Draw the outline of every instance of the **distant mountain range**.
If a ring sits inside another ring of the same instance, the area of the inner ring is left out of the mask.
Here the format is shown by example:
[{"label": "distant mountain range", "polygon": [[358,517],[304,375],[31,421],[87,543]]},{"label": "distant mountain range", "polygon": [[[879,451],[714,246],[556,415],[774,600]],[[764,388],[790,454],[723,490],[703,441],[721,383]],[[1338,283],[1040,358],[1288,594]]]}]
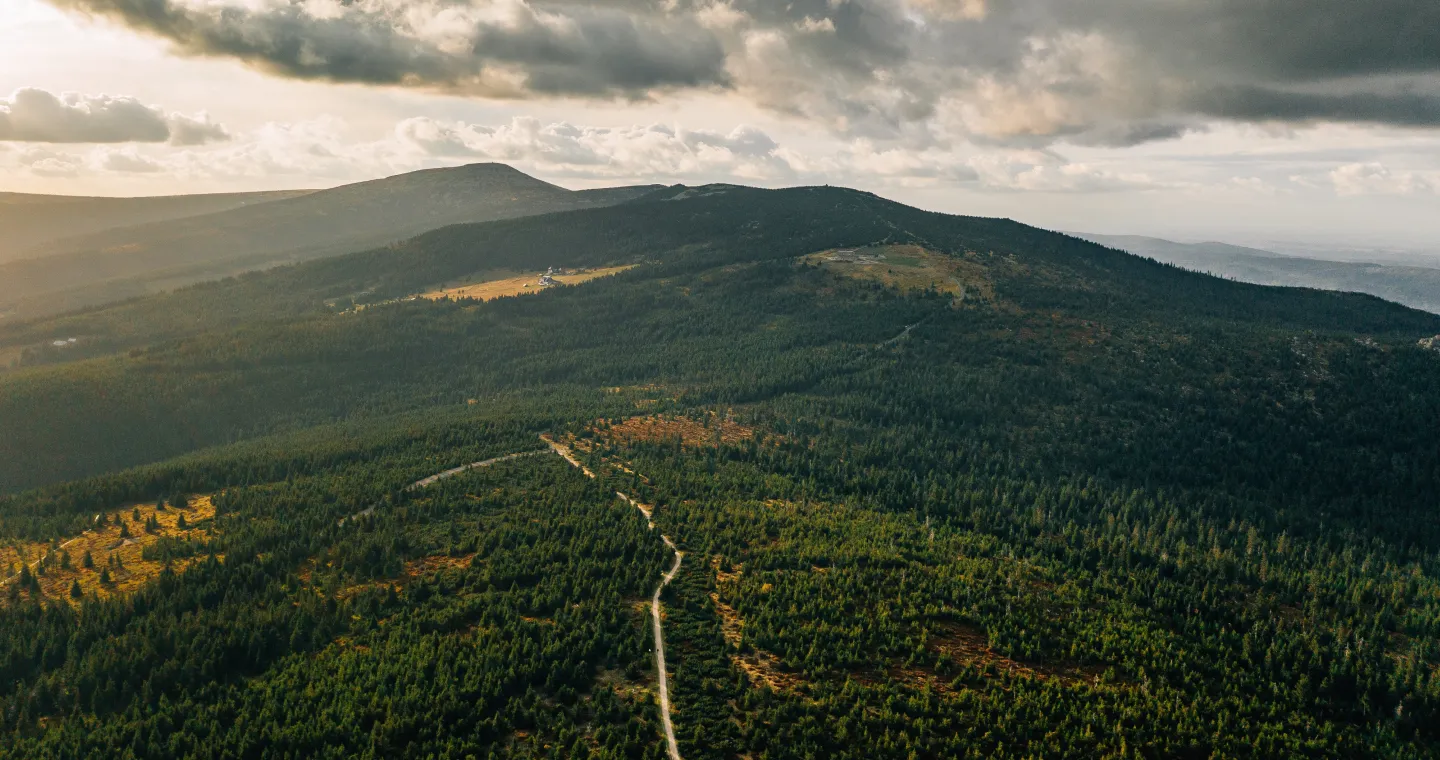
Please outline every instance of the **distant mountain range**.
[{"label": "distant mountain range", "polygon": [[1080,238],[1183,268],[1255,284],[1300,287],[1347,292],[1366,293],[1419,309],[1440,313],[1440,269],[1389,264],[1326,260],[1278,254],[1270,251],[1215,242],[1190,244],[1149,237],[1073,233]]},{"label": "distant mountain range", "polygon": [[[74,215],[50,214],[48,223],[33,222],[21,238],[42,241],[0,263],[0,313],[16,318],[33,318],[116,301],[248,271],[386,245],[445,225],[493,220],[621,203],[656,189],[647,187],[573,191],[536,179],[501,164],[478,164],[461,167],[427,170],[315,192],[216,197],[202,196],[187,205],[172,199],[88,199],[76,209],[96,219],[77,236],[58,237],[56,232],[73,223]],[[32,195],[38,208],[66,208],[64,200]],[[138,224],[114,226],[125,208],[134,208]],[[0,215],[0,230],[10,231],[11,221]]]},{"label": "distant mountain range", "polygon": [[[685,199],[736,187],[668,188],[657,185],[574,191],[531,177],[501,163],[420,171],[326,190],[139,198],[88,198],[0,193],[0,317],[12,322],[61,314],[247,272],[386,246],[441,227],[670,198]],[[1440,269],[1398,264],[1327,260],[1212,242],[1190,244],[1149,237],[1076,233],[1076,237],[1187,269],[1251,283],[1365,293],[1440,314]]]},{"label": "distant mountain range", "polygon": [[0,257],[1,263],[44,255],[47,250],[64,250],[69,239],[123,227],[130,227],[225,211],[271,201],[288,199],[308,194],[311,190],[126,198],[55,196],[0,192]]}]

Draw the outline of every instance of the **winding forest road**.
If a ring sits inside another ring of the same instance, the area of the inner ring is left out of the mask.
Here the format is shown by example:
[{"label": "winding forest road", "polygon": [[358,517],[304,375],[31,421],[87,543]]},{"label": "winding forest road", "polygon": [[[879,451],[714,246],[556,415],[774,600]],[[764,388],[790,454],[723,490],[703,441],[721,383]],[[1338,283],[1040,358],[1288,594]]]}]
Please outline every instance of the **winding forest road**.
[{"label": "winding forest road", "polygon": [[[404,490],[411,491],[424,489],[437,482],[462,474],[471,470],[490,466],[499,463],[525,457],[546,453],[547,450],[541,449],[506,455],[458,467],[429,476],[410,485]],[[339,521],[339,525],[342,526],[348,521],[372,515],[378,505],[373,505]]]},{"label": "winding forest road", "polygon": [[[655,641],[656,664],[658,676],[658,694],[662,724],[667,744],[667,754],[670,760],[683,760],[679,752],[672,721],[664,647],[661,596],[664,590],[681,569],[684,554],[668,536],[661,534],[661,539],[675,554],[674,564],[662,578],[652,597],[652,622]],[[597,476],[575,457],[569,447],[542,435],[542,439],[553,451],[593,480]],[[654,530],[653,511],[624,493],[616,491],[616,496],[639,510],[646,519],[650,529]]]},{"label": "winding forest road", "polygon": [[675,554],[674,564],[668,573],[664,575],[652,598],[652,613],[653,627],[656,645],[656,659],[658,675],[658,689],[662,724],[666,736],[668,757],[672,760],[681,760],[673,727],[668,689],[661,611],[661,595],[666,586],[672,581],[680,569],[684,555],[668,537],[662,534],[661,539]]},{"label": "winding forest road", "polygon": [[881,347],[889,346],[894,344],[909,336],[912,331],[922,325],[929,320],[929,316],[919,322],[906,326],[901,333],[887,340],[880,344]]},{"label": "winding forest road", "polygon": [[516,459],[545,453],[545,450],[533,450],[535,451],[522,452],[498,457],[487,460],[466,465],[427,477],[410,485],[407,490],[419,490],[430,486],[439,481],[459,475],[474,469],[486,467],[499,463]]}]

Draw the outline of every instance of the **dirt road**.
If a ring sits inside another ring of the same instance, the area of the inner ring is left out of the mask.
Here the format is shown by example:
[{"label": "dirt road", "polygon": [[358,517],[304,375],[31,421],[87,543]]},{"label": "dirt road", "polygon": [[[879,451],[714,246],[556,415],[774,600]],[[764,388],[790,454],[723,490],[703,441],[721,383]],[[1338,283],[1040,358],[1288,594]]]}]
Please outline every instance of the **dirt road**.
[{"label": "dirt road", "polygon": [[[667,754],[670,760],[682,760],[678,748],[673,726],[668,687],[668,677],[664,649],[661,596],[665,588],[679,572],[685,554],[679,550],[671,538],[662,534],[661,539],[675,554],[674,564],[662,578],[652,597],[652,623],[654,636],[660,712],[667,745]],[[568,446],[561,444],[546,436],[541,438],[560,456],[592,479],[597,476],[579,461]],[[616,491],[616,496],[636,508],[646,519],[650,529],[654,530],[655,526],[652,519],[653,510],[624,493]]]}]

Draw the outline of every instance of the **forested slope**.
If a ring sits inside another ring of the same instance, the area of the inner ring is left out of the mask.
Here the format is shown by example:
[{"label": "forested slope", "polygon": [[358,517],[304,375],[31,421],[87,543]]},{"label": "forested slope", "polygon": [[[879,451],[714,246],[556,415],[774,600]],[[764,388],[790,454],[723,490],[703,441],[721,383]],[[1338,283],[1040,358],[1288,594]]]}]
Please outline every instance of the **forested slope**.
[{"label": "forested slope", "polygon": [[[951,216],[921,211],[855,191],[823,187],[770,191],[727,186],[686,200],[634,202],[614,207],[442,228],[392,246],[199,285],[162,295],[58,317],[0,327],[0,351],[30,350],[28,363],[63,361],[111,353],[174,338],[262,322],[333,313],[352,305],[387,301],[413,294],[439,283],[487,271],[535,271],[552,265],[573,266],[651,262],[688,270],[731,263],[787,259],[829,248],[887,242],[917,242],[952,254],[970,251],[1017,263],[1005,286],[1026,292],[1037,309],[1047,297],[1057,305],[1084,299],[1089,310],[1124,310],[1157,317],[1202,315],[1278,322],[1305,329],[1320,328],[1372,332],[1435,333],[1440,320],[1369,297],[1298,289],[1260,288],[1200,275],[1006,220]],[[50,341],[76,337],[80,345],[56,351],[47,348]],[[1024,267],[1051,267],[1054,276],[1029,278]],[[651,195],[665,199],[676,190]]]},{"label": "forested slope", "polygon": [[[1367,297],[1229,283],[1007,221],[931,215],[850,190],[713,188],[684,198],[440,230],[393,248],[317,262],[73,317],[131,350],[88,361],[30,367],[0,376],[0,477],[13,494],[0,500],[0,536],[49,551],[34,572],[89,573],[58,557],[99,511],[186,494],[213,494],[218,511],[204,544],[163,544],[177,568],[134,595],[48,599],[13,581],[0,612],[0,757],[205,756],[662,757],[643,608],[667,555],[617,490],[637,497],[686,554],[683,572],[664,598],[676,726],[683,757],[1430,757],[1440,750],[1440,520],[1438,353],[1416,343],[1440,332],[1440,318]],[[489,302],[394,300],[435,283],[487,270],[639,263],[614,278]],[[598,482],[549,457],[516,459],[414,491],[408,484],[465,463],[537,449],[542,431],[571,442]],[[890,252],[856,266],[810,255],[839,248]],[[180,314],[200,321],[193,331],[163,331]],[[225,316],[206,323],[198,293]]]},{"label": "forested slope", "polygon": [[392,243],[445,225],[490,220],[621,203],[651,190],[645,187],[572,191],[528,176],[503,164],[478,164],[461,167],[425,170],[280,199],[271,203],[244,205],[211,213],[124,226],[49,241],[0,266],[0,309],[14,312],[13,318],[34,318],[155,293],[201,281]]}]

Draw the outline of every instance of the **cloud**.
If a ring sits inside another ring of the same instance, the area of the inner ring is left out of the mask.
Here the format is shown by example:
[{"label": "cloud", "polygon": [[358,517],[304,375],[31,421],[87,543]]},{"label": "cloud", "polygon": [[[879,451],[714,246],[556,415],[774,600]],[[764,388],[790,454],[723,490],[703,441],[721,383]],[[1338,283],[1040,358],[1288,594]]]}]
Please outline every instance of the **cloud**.
[{"label": "cloud", "polygon": [[523,117],[492,125],[418,117],[400,121],[388,136],[372,141],[346,141],[344,123],[328,119],[289,125],[272,124],[234,145],[203,151],[183,151],[165,160],[168,171],[183,177],[224,178],[271,176],[315,176],[347,181],[471,161],[499,161],[544,177],[582,180],[588,183],[675,182],[698,183],[729,181],[770,186],[826,183],[883,188],[965,187],[978,190],[1052,193],[1142,191],[1168,187],[1142,172],[1118,170],[1070,160],[1054,150],[975,150],[889,146],[866,139],[849,140],[825,148],[786,146],[762,130],[743,124],[727,131],[692,129],[677,125],[588,126]]},{"label": "cloud", "polygon": [[51,178],[72,178],[80,176],[84,167],[84,160],[76,155],[39,148],[32,148],[18,152],[15,158],[17,164],[37,176]]},{"label": "cloud", "polygon": [[97,157],[100,168],[106,171],[136,174],[147,174],[164,172],[165,168],[158,162],[140,155],[132,149],[128,150],[106,152]]},{"label": "cloud", "polygon": [[195,146],[215,142],[222,142],[230,139],[230,134],[223,126],[212,121],[207,113],[202,113],[192,117],[181,114],[172,114],[168,120],[170,131],[169,143],[178,146]]},{"label": "cloud", "polygon": [[970,162],[984,186],[992,190],[1055,193],[1138,191],[1159,189],[1166,186],[1142,172],[1119,172],[1081,162],[1072,162],[1050,150],[1023,150],[994,152],[974,157]]},{"label": "cloud", "polygon": [[168,141],[176,145],[196,145],[228,139],[228,134],[222,126],[213,122],[204,114],[195,117],[167,113],[130,97],[71,93],[57,95],[37,88],[21,88],[6,99],[0,99],[0,141],[43,143],[118,143],[129,142],[152,143]]},{"label": "cloud", "polygon": [[417,117],[400,123],[395,130],[395,142],[431,157],[476,157],[519,164],[548,174],[594,178],[665,177],[677,180],[718,175],[759,180],[794,178],[797,173],[776,142],[760,130],[742,125],[727,133],[653,125],[618,127],[577,126],[563,122],[547,124],[531,118],[518,118],[499,126],[447,123]]},{"label": "cloud", "polygon": [[181,54],[234,58],[285,77],[420,88],[493,97],[654,97],[673,90],[725,90],[777,112],[818,123],[840,135],[924,146],[971,139],[1001,145],[1038,147],[1061,141],[1084,145],[1119,146],[1172,138],[1219,121],[1298,124],[1341,122],[1440,128],[1440,4],[1430,0],[1086,0],[789,0],[610,0],[600,3],[571,0],[49,0],[58,6],[105,17],[171,41]]},{"label": "cloud", "polygon": [[310,0],[306,2],[188,3],[177,0],[54,0],[56,5],[115,19],[136,29],[171,40],[183,54],[235,58],[280,75],[302,79],[423,87],[503,97],[533,94],[586,95],[640,95],[656,88],[709,86],[724,83],[724,54],[717,41],[692,15],[632,11],[649,3],[528,3],[523,0],[481,0],[471,3],[448,0]]},{"label": "cloud", "polygon": [[1407,171],[1395,172],[1378,162],[1344,164],[1329,173],[1329,179],[1337,194],[1344,196],[1373,195],[1410,195],[1440,192],[1440,176],[1428,176],[1419,172]]},{"label": "cloud", "polygon": [[[532,174],[578,186],[613,185],[653,182],[735,182],[763,186],[834,184],[891,192],[966,191],[974,196],[1047,194],[1182,192],[1188,199],[1221,192],[1229,197],[1282,194],[1306,189],[1337,195],[1418,195],[1440,191],[1440,173],[1418,156],[1412,161],[1390,148],[1393,161],[1406,161],[1404,172],[1376,162],[1378,153],[1289,152],[1246,166],[1257,174],[1237,175],[1230,164],[1176,167],[1170,160],[1117,162],[1092,149],[895,145],[865,138],[837,141],[781,139],[751,125],[720,130],[661,123],[599,126],[522,117],[491,124],[418,117],[400,120],[388,132],[355,140],[347,123],[331,117],[289,124],[271,123],[221,144],[198,146],[95,146],[77,154],[18,143],[0,147],[0,174],[99,179],[145,188],[178,183],[214,187],[329,186],[424,169],[482,161],[504,162]],[[1414,150],[1431,150],[1432,142],[1421,142]]]}]

